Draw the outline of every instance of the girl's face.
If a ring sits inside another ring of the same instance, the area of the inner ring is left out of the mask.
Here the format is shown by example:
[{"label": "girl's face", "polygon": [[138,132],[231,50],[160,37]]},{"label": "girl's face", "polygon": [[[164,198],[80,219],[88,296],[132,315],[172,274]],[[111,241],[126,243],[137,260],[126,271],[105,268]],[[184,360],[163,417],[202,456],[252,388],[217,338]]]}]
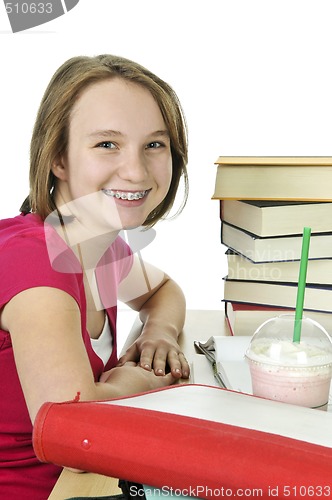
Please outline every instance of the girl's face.
[{"label": "girl's face", "polygon": [[55,201],[58,206],[67,205],[72,213],[85,224],[97,224],[104,228],[116,229],[135,227],[142,225],[151,211],[158,206],[165,197],[169,189],[172,175],[172,161],[169,135],[158,105],[148,90],[136,84],[117,78],[94,84],[84,91],[73,107],[70,120],[68,148],[66,154],[57,160],[51,168],[57,179]]}]

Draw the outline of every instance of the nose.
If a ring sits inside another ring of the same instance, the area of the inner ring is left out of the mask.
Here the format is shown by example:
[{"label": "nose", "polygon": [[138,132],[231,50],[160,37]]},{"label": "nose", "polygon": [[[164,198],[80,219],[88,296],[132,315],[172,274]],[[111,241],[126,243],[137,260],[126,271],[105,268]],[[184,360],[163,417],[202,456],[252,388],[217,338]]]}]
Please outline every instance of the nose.
[{"label": "nose", "polygon": [[118,169],[118,175],[122,180],[129,181],[134,184],[139,184],[145,181],[148,177],[148,173],[147,162],[143,152],[136,151],[131,151],[122,158],[122,162]]}]

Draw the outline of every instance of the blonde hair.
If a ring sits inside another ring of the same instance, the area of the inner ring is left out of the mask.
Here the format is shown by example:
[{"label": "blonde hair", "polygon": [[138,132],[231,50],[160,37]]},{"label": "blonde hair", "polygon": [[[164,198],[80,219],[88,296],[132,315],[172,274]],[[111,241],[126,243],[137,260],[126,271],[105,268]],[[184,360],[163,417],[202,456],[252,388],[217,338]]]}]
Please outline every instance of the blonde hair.
[{"label": "blonde hair", "polygon": [[188,179],[186,166],[188,159],[187,130],[184,115],[177,95],[169,85],[144,67],[134,62],[124,58],[111,55],[99,55],[94,57],[82,56],[72,58],[68,60],[56,71],[49,84],[41,101],[32,135],[30,150],[30,193],[22,205],[21,211],[26,213],[32,211],[38,213],[43,220],[56,209],[52,194],[56,184],[56,179],[51,170],[51,166],[56,158],[66,152],[68,145],[68,136],[70,121],[70,115],[74,104],[87,87],[101,81],[115,77],[125,79],[142,86],[150,91],[158,105],[161,112],[170,136],[172,160],[172,178],[169,190],[165,198],[149,215],[144,225],[151,226],[170,212],[173,205],[181,177],[183,177],[185,188],[183,201],[179,211],[183,208],[188,196]]}]

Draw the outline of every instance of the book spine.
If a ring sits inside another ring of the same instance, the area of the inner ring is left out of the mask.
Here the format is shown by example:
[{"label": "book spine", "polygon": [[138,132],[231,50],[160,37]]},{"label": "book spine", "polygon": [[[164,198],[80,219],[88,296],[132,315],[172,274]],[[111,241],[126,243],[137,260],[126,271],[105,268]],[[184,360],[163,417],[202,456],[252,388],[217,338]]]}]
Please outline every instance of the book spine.
[{"label": "book spine", "polygon": [[228,328],[231,336],[233,336],[235,335],[234,330],[234,326],[232,321],[230,317],[228,312],[227,301],[225,301],[225,317]]}]

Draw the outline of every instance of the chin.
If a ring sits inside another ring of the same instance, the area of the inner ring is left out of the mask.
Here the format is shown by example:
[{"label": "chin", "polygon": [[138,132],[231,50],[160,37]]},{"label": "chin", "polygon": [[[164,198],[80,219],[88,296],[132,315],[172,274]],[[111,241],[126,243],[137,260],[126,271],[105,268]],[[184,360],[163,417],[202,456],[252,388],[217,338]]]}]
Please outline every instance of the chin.
[{"label": "chin", "polygon": [[144,213],[136,214],[136,217],[134,214],[122,213],[119,209],[119,215],[121,223],[121,228],[124,229],[134,229],[143,225],[151,212],[153,209],[152,207],[151,210],[147,212],[148,211],[144,211]]},{"label": "chin", "polygon": [[135,229],[139,227],[142,227],[146,219],[143,219],[145,220],[135,223],[131,222],[125,223],[125,221],[122,225],[121,229],[124,230],[131,230]]}]

